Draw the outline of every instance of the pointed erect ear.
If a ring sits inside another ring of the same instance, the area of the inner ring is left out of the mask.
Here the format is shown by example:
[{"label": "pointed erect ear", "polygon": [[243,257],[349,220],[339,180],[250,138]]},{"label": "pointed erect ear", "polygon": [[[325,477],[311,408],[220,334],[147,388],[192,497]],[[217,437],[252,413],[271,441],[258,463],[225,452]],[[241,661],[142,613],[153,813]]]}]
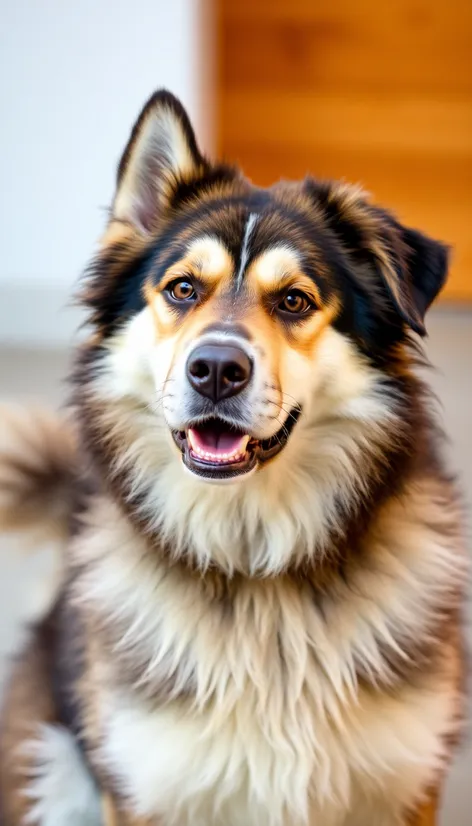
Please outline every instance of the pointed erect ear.
[{"label": "pointed erect ear", "polygon": [[158,227],[160,218],[164,215],[174,193],[179,185],[201,175],[207,167],[207,163],[199,151],[190,121],[181,103],[171,93],[161,89],[148,100],[134,126],[118,168],[117,187],[112,210],[112,218],[132,224],[142,233],[149,233]]},{"label": "pointed erect ear", "polygon": [[322,207],[324,215],[330,227],[337,235],[353,261],[359,268],[358,285],[363,287],[362,268],[367,265],[376,271],[385,290],[386,297],[404,322],[419,335],[425,335],[424,317],[427,310],[442,288],[446,280],[448,267],[448,250],[445,245],[428,237],[417,230],[406,228],[395,220],[391,214],[370,204],[365,194],[359,188],[337,183],[319,184],[308,180],[308,190],[316,203]]}]

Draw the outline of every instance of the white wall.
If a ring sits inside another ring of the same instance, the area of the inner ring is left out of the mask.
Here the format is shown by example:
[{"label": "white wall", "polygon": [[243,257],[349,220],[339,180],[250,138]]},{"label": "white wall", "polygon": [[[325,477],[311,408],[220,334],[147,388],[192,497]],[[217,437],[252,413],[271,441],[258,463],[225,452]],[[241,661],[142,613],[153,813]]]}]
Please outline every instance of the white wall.
[{"label": "white wall", "polygon": [[111,202],[116,164],[141,105],[157,86],[166,86],[178,95],[188,107],[206,146],[210,140],[211,126],[203,112],[205,96],[204,81],[208,76],[210,38],[202,39],[202,0],[2,0],[0,23],[0,225],[3,233],[0,261],[0,341],[49,338],[61,341],[68,333],[71,324],[56,314],[87,261],[105,222],[104,208]]}]

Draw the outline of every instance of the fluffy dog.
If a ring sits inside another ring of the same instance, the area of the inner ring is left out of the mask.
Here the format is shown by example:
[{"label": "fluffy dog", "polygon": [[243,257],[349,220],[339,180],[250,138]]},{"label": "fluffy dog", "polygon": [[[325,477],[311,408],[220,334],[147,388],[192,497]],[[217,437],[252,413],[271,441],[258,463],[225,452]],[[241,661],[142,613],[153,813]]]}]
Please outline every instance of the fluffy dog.
[{"label": "fluffy dog", "polygon": [[34,629],[13,670],[4,706],[1,754],[1,807],[5,826],[32,823],[47,826],[110,824],[178,826],[418,826],[429,823],[460,729],[463,710],[463,655],[460,619],[465,565],[459,498],[441,455],[441,437],[418,371],[425,313],[446,280],[446,247],[400,224],[390,213],[372,205],[358,187],[310,179],[259,190],[232,167],[211,164],[200,152],[184,108],[170,93],[160,90],[145,105],[122,157],[109,223],[80,295],[89,312],[89,337],[77,356],[73,373],[72,424],[26,415],[6,428],[0,468],[0,513],[6,530],[47,536],[63,553],[64,575],[54,606]]}]

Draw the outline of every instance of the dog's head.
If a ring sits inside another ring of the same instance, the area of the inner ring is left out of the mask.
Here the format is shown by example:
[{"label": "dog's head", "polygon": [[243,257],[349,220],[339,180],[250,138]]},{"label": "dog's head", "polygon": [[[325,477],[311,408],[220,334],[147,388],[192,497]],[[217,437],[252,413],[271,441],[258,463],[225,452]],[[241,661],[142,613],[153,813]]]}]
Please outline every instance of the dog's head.
[{"label": "dog's head", "polygon": [[[109,225],[86,287],[85,301],[92,310],[94,333],[80,374],[83,414],[99,441],[110,446],[108,466],[116,471],[135,464],[132,486],[136,492],[144,479],[172,466],[173,481],[185,486],[184,475],[190,473],[200,496],[207,482],[234,482],[239,486],[251,485],[249,476],[263,478],[267,468],[281,480],[296,465],[309,475],[322,471],[328,430],[333,434],[329,452],[338,456],[338,487],[347,468],[346,456],[388,440],[398,401],[391,389],[395,376],[407,369],[406,347],[411,331],[424,334],[424,314],[445,281],[447,256],[444,246],[400,225],[390,214],[371,205],[359,189],[338,183],[281,183],[266,191],[253,186],[235,169],[210,163],[199,151],[188,117],[179,102],[167,92],[158,92],[148,101],[135,126],[119,166],[117,187]],[[345,437],[350,431],[358,433],[355,448]]]}]

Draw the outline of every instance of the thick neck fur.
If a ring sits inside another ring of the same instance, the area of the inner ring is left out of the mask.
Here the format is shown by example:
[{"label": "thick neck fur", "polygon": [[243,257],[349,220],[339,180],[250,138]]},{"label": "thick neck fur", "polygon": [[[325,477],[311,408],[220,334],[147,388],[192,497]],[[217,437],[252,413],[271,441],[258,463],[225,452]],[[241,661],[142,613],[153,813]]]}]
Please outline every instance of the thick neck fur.
[{"label": "thick neck fur", "polygon": [[[114,456],[114,473],[109,475],[102,496],[94,496],[71,550],[74,599],[92,630],[101,704],[143,743],[143,737],[163,736],[161,720],[174,727],[187,720],[189,743],[229,743],[224,785],[214,776],[223,807],[239,788],[244,798],[261,800],[261,824],[307,823],[309,807],[323,823],[339,824],[339,811],[352,807],[360,788],[367,799],[378,792],[367,780],[384,775],[398,782],[397,806],[390,822],[401,822],[401,813],[427,778],[442,770],[447,754],[443,719],[459,718],[460,675],[454,673],[444,629],[453,628],[464,574],[460,517],[454,491],[432,460],[419,395],[395,392],[385,384],[372,386],[368,403],[338,419],[327,418],[304,424],[277,461],[239,486],[220,488],[197,482],[183,473],[162,430],[157,432],[160,455],[149,453],[149,414],[130,403],[129,410],[108,408],[101,421],[109,423],[108,440],[90,428],[99,408],[85,405],[82,421],[87,443],[102,473]],[[166,807],[178,819],[187,804],[179,784],[170,785]],[[141,789],[148,811],[164,802],[153,799],[154,781]],[[122,751],[111,739],[106,747],[111,758]],[[144,727],[135,729],[137,707]],[[208,822],[207,809],[202,818],[180,822]],[[117,444],[129,446],[126,454],[116,452]],[[436,693],[428,688],[434,678]]]},{"label": "thick neck fur", "polygon": [[318,568],[353,551],[383,500],[401,490],[419,463],[430,462],[431,444],[425,444],[425,417],[419,382],[409,374],[394,378],[373,371],[368,392],[362,399],[354,399],[333,417],[328,404],[318,403],[315,417],[301,419],[281,456],[248,479],[230,486],[212,485],[189,476],[178,460],[166,424],[151,410],[132,398],[111,401],[96,396],[93,382],[81,389],[79,414],[84,442],[106,487],[140,534],[156,544],[159,550],[201,572],[213,567],[231,577],[236,571],[246,576],[273,576],[288,570]]},{"label": "thick neck fur", "polygon": [[[286,780],[278,773],[277,800],[290,807],[293,823],[305,822],[308,789],[326,814],[331,803],[348,807],[353,793],[348,767],[364,765],[364,740],[355,732],[375,730],[382,743],[376,764],[375,750],[368,754],[369,776],[375,777],[386,769],[381,763],[386,746],[394,762],[399,759],[395,719],[408,707],[408,722],[402,721],[401,765],[411,761],[411,779],[439,770],[446,753],[433,747],[432,723],[458,700],[441,686],[450,685],[448,643],[444,641],[444,624],[462,582],[463,566],[458,548],[458,514],[448,490],[434,478],[420,477],[394,501],[384,503],[362,543],[361,553],[319,590],[316,577],[282,574],[268,578],[229,577],[210,571],[198,574],[179,562],[173,563],[137,531],[118,506],[106,497],[96,501],[71,551],[78,566],[73,595],[91,627],[102,676],[101,703],[124,709],[137,701],[147,714],[164,707],[190,721],[205,720],[204,741],[230,731],[253,732],[257,750],[251,755],[248,737],[240,768],[254,785],[253,793],[272,801],[270,767],[278,754],[285,754]],[[237,785],[239,756],[231,769],[231,790]],[[428,688],[433,667],[436,692],[433,696]],[[285,823],[278,810],[273,823]],[[410,792],[404,782],[405,801]]]},{"label": "thick neck fur", "polygon": [[[409,537],[424,535],[425,550],[420,555],[425,566],[428,542],[447,545],[449,553],[457,544],[460,516],[453,489],[440,472],[427,443],[421,403],[401,396],[404,431],[395,426],[391,397],[386,396],[392,430],[391,438],[371,426],[330,421],[309,427],[288,458],[282,472],[275,463],[243,486],[224,488],[197,484],[170,461],[153,486],[141,490],[138,477],[136,498],[125,486],[130,476],[118,473],[85,519],[85,527],[76,539],[74,557],[85,572],[80,590],[85,601],[91,600],[105,633],[129,668],[130,678],[152,694],[196,693],[199,702],[209,697],[216,686],[197,677],[197,663],[187,656],[186,632],[162,643],[155,603],[156,593],[171,593],[168,610],[174,612],[174,604],[190,617],[192,610],[215,625],[260,626],[262,615],[271,616],[272,652],[282,664],[292,655],[283,652],[276,627],[281,610],[308,602],[322,627],[328,618],[331,631],[344,610],[361,624],[362,609],[353,612],[354,593],[359,586],[363,601],[369,590],[366,584],[371,577],[374,589],[392,577],[391,588],[403,588],[417,561]],[[430,647],[414,646],[423,636],[397,626],[395,637],[389,624],[396,625],[385,604],[385,613],[368,646],[363,633],[362,650],[350,650],[339,682],[352,689],[359,677],[390,682],[410,670],[409,656],[402,659],[402,645],[415,654],[418,666],[422,655],[429,656]],[[423,579],[411,583],[425,601],[425,614],[418,606],[418,621],[430,623],[428,600],[438,626],[443,622],[442,597],[457,588],[447,576],[427,588]],[[132,458],[144,459],[148,441],[133,440]],[[142,636],[156,641],[157,651],[131,644]],[[140,430],[138,412],[132,408],[130,418]],[[149,513],[151,499],[160,505]],[[194,613],[192,632],[199,621]],[[439,557],[430,561],[433,567],[439,563]],[[318,458],[313,462],[313,444]]]}]

